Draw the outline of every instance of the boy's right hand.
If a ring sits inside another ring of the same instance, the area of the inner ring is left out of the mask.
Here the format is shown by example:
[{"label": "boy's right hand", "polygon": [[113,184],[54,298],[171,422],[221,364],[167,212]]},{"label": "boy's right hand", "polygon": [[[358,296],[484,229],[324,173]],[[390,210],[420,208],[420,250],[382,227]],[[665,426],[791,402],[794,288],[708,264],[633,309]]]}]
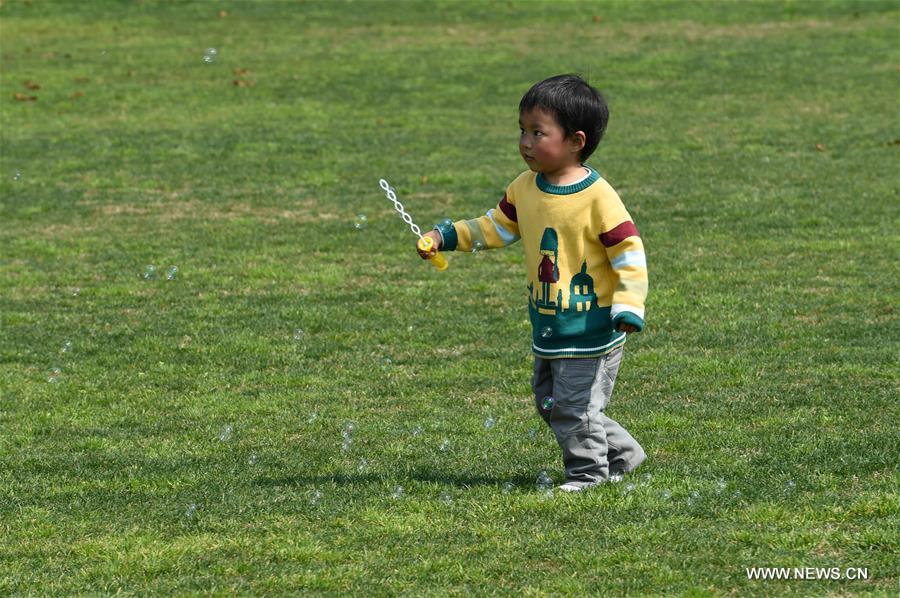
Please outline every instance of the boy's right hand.
[{"label": "boy's right hand", "polygon": [[440,250],[442,242],[440,233],[436,230],[431,230],[424,234],[423,237],[430,237],[434,242],[432,251],[428,252],[420,250],[417,245],[417,251],[422,259],[429,259]]}]

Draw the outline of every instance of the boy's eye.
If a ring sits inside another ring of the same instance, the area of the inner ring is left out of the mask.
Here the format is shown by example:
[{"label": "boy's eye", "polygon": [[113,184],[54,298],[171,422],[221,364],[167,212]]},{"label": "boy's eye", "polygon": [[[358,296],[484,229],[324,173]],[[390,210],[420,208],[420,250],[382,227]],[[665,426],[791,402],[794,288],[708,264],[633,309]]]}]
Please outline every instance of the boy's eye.
[{"label": "boy's eye", "polygon": [[542,136],[544,135],[542,131],[535,131],[535,136]]}]

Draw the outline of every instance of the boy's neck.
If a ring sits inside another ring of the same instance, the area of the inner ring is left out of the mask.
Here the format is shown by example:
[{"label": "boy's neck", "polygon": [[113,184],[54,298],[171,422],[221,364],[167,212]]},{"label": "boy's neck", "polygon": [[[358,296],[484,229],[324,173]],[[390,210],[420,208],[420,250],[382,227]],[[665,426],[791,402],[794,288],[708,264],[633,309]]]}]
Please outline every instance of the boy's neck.
[{"label": "boy's neck", "polygon": [[578,164],[569,165],[552,172],[542,172],[544,179],[549,183],[553,185],[562,186],[575,183],[585,178],[591,172],[579,162]]}]

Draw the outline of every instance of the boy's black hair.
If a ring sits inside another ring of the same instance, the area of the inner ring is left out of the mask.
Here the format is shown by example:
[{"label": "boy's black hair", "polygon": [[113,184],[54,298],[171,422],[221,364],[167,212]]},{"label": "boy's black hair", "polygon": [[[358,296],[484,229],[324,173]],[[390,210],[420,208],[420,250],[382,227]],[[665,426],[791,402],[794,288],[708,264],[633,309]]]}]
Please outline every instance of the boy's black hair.
[{"label": "boy's black hair", "polygon": [[564,131],[566,138],[580,130],[584,132],[586,137],[585,145],[579,155],[583,163],[595,150],[605,132],[609,118],[609,110],[605,100],[598,90],[591,86],[578,75],[566,74],[551,77],[533,85],[520,100],[519,114],[537,107],[552,113],[558,123]]}]

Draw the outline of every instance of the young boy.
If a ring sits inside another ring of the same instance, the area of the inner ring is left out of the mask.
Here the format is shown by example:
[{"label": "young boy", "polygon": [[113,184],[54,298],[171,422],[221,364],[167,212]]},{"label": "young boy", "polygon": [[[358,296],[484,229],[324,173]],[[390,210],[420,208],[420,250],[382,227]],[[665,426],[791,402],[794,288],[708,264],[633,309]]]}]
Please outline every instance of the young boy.
[{"label": "young boy", "polygon": [[436,248],[444,251],[501,248],[522,239],[527,270],[528,303],[535,359],[532,384],[537,410],[553,431],[562,450],[567,479],[560,491],[579,491],[635,469],[646,458],[643,449],[627,431],[605,414],[622,357],[626,334],[642,330],[648,283],[645,255],[639,233],[615,190],[584,161],[593,153],[605,131],[610,114],[603,96],[580,77],[562,74],[537,83],[524,95],[519,106],[519,150],[529,169],[511,183],[497,206],[478,219],[443,222],[426,234],[434,240]]}]

